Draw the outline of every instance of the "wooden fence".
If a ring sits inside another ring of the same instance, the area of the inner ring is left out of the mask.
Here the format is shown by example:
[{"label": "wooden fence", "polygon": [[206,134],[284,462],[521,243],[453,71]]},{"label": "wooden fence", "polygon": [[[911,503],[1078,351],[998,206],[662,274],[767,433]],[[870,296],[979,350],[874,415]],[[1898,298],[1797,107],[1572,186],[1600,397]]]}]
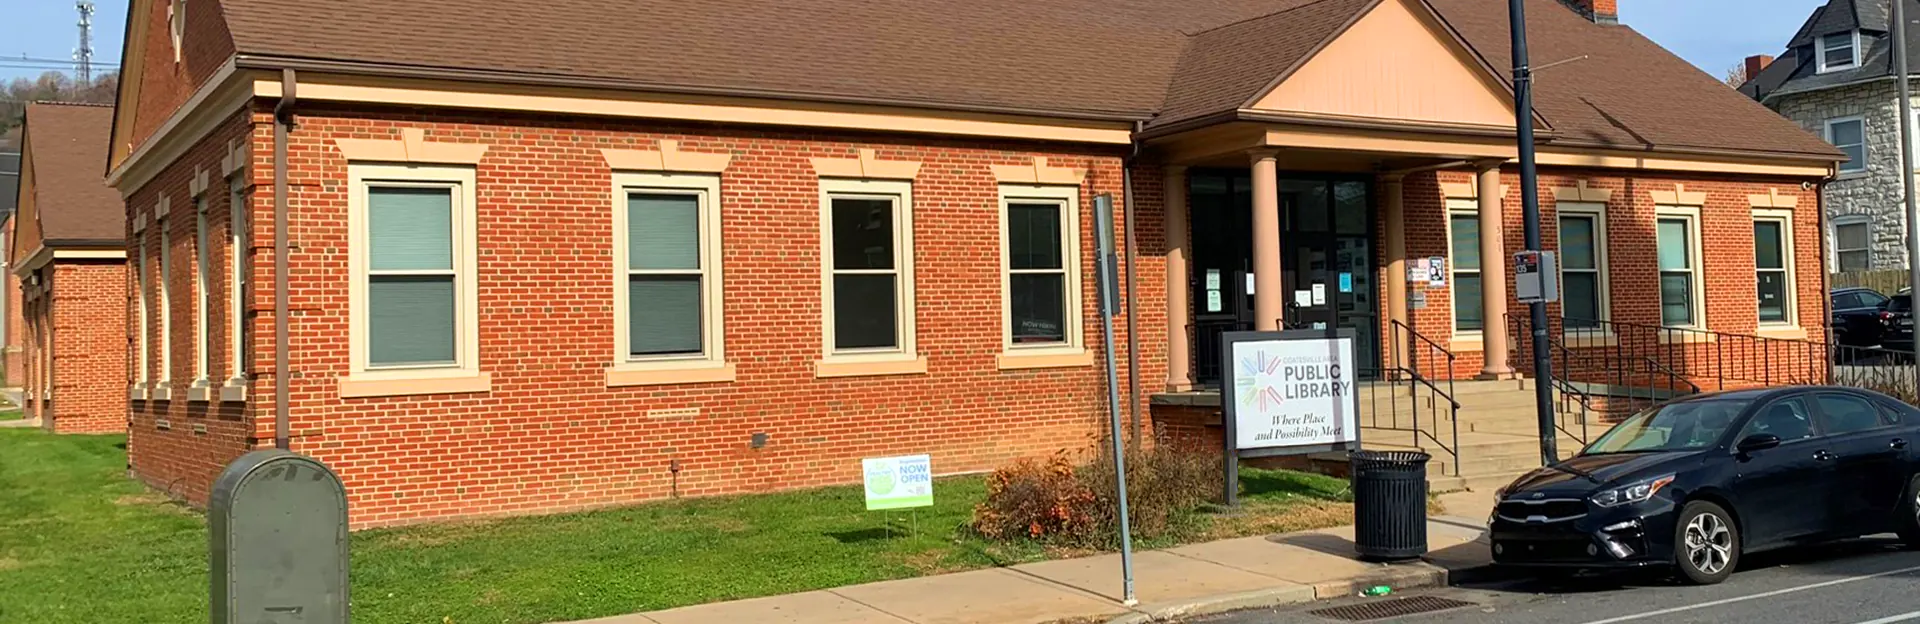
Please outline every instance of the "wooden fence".
[{"label": "wooden fence", "polygon": [[1909,286],[1909,273],[1905,270],[1879,270],[1877,271],[1857,271],[1830,274],[1828,288],[1859,287],[1866,287],[1888,295],[1896,294]]}]

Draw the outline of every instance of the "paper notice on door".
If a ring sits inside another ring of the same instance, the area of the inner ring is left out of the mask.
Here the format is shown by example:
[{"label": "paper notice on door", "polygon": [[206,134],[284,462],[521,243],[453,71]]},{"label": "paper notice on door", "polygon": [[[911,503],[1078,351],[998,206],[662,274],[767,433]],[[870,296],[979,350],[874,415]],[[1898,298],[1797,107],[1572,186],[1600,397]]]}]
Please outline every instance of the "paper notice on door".
[{"label": "paper notice on door", "polygon": [[1255,295],[1256,276],[1251,273],[1247,273],[1245,280],[1245,290],[1247,295]]},{"label": "paper notice on door", "polygon": [[1211,313],[1220,312],[1223,306],[1222,295],[1221,291],[1216,289],[1206,291],[1206,310]]},{"label": "paper notice on door", "polygon": [[1313,305],[1313,299],[1312,292],[1308,290],[1296,290],[1294,294],[1294,302],[1297,307],[1309,307]]},{"label": "paper notice on door", "polygon": [[1311,286],[1311,301],[1313,306],[1322,306],[1326,304],[1326,293],[1327,291],[1325,283],[1316,283]]},{"label": "paper notice on door", "polygon": [[1211,269],[1206,272],[1205,281],[1205,290],[1220,290],[1222,287],[1221,271],[1216,269]]}]

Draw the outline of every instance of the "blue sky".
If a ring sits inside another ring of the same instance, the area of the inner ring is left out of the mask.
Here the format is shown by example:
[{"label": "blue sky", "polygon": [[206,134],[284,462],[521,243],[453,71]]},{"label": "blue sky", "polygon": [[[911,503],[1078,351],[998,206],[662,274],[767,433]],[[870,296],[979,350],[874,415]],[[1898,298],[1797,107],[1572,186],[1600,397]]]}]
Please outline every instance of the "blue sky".
[{"label": "blue sky", "polygon": [[[1620,0],[1623,21],[1692,63],[1717,76],[1750,54],[1776,54],[1811,11],[1826,0]],[[0,0],[0,54],[0,58],[33,57],[47,59],[69,59],[77,42],[76,17],[72,0]],[[114,62],[119,59],[127,0],[96,0],[95,59]],[[42,70],[0,66],[0,78],[37,75]]]}]

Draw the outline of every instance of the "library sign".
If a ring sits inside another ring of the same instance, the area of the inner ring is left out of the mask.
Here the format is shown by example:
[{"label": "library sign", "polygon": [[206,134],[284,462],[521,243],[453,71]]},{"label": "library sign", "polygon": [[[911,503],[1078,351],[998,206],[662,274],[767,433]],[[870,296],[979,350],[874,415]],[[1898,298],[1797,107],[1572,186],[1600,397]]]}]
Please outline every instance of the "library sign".
[{"label": "library sign", "polygon": [[[1349,329],[1270,332],[1229,332],[1224,337],[1222,369],[1226,374],[1222,400],[1225,450],[1230,459],[1359,450],[1358,399],[1355,382],[1354,333]],[[1237,483],[1237,461],[1227,461],[1228,485]],[[1230,503],[1237,488],[1227,487]]]}]

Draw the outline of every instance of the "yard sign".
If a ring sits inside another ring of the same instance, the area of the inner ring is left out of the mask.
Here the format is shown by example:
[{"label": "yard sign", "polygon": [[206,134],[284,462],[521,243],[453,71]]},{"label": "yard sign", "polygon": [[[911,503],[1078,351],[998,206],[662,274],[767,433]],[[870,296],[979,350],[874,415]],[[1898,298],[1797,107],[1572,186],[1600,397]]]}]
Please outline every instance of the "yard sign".
[{"label": "yard sign", "polygon": [[1228,332],[1223,335],[1222,370],[1227,373],[1222,396],[1226,474],[1224,502],[1231,506],[1237,499],[1237,458],[1262,457],[1360,449],[1357,416],[1359,402],[1355,385],[1354,330],[1342,329],[1271,332]]},{"label": "yard sign", "polygon": [[929,454],[897,457],[863,459],[863,469],[867,510],[884,510],[933,506],[933,493]]}]

